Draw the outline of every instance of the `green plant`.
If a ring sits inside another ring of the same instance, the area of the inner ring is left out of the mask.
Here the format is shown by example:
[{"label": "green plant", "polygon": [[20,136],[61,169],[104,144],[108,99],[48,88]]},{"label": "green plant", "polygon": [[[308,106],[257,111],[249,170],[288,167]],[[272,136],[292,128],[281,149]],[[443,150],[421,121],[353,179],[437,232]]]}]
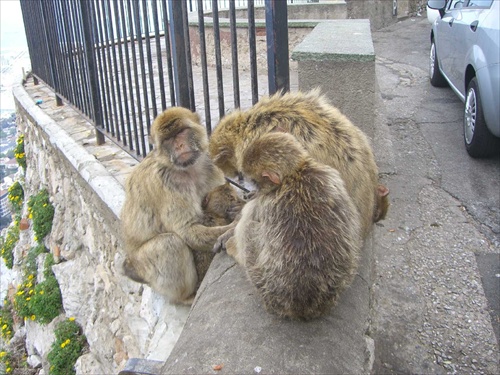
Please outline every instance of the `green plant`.
[{"label": "green plant", "polygon": [[4,301],[3,307],[0,310],[0,327],[1,331],[0,334],[2,338],[3,338],[5,342],[9,342],[13,336],[14,328],[14,322],[12,314],[12,309],[13,309],[11,301],[6,297]]},{"label": "green plant", "polygon": [[82,334],[80,326],[74,321],[74,318],[70,318],[59,323],[54,331],[55,339],[47,358],[50,366],[49,373],[52,375],[60,375],[75,374],[74,365],[81,354],[86,344],[86,337]]},{"label": "green plant", "polygon": [[37,264],[36,260],[39,254],[48,252],[48,249],[42,244],[38,244],[37,246],[31,247],[26,256],[24,260],[25,273],[30,274],[36,274],[37,272]]},{"label": "green plant", "polygon": [[9,352],[1,351],[0,354],[0,363],[4,365],[5,367],[5,373],[7,374],[11,373],[14,367],[13,364],[13,358],[11,354]]},{"label": "green plant", "polygon": [[24,135],[22,134],[18,137],[16,146],[14,150],[14,155],[18,164],[24,169],[25,172],[26,168],[26,157],[24,147]]},{"label": "green plant", "polygon": [[17,181],[9,187],[8,192],[8,197],[14,214],[16,214],[20,215],[22,209],[24,198],[24,191],[21,184]]},{"label": "green plant", "polygon": [[10,227],[4,239],[3,238],[0,254],[4,260],[7,268],[12,269],[13,265],[14,256],[13,255],[13,250],[19,239],[19,227],[18,222],[14,222]]},{"label": "green plant", "polygon": [[36,269],[34,273],[25,272],[25,279],[18,287],[14,301],[14,307],[17,314],[21,317],[27,319],[35,320],[41,324],[49,324],[53,319],[59,315],[62,309],[62,298],[58,282],[53,273],[51,267],[54,263],[53,256],[48,253],[44,266],[44,274],[45,280],[37,284],[36,281]]},{"label": "green plant", "polygon": [[49,199],[48,193],[46,189],[42,189],[38,194],[30,197],[28,204],[29,217],[33,222],[33,229],[35,233],[35,240],[41,243],[47,234],[51,232],[54,213],[54,208]]}]

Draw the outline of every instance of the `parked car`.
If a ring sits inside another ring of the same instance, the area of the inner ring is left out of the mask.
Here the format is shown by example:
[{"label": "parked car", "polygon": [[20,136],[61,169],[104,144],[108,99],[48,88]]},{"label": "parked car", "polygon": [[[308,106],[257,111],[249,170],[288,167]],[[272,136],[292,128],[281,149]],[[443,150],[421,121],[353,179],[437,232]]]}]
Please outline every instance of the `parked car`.
[{"label": "parked car", "polygon": [[427,5],[431,9],[438,10],[439,15],[432,24],[429,71],[431,85],[438,87],[449,85],[464,103],[464,140],[467,151],[473,157],[485,157],[500,153],[500,12],[500,0],[429,0]]}]

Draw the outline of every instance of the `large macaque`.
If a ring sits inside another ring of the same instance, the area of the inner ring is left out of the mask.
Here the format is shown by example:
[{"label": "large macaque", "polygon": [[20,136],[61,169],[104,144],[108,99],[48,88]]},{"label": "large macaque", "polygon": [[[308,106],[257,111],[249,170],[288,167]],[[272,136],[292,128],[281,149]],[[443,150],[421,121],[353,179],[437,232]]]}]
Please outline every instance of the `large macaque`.
[{"label": "large macaque", "polygon": [[122,230],[126,255],[124,270],[127,276],[136,281],[146,283],[157,292],[166,296],[173,302],[188,303],[192,301],[198,279],[192,251],[210,252],[217,238],[228,229],[228,225],[210,227],[203,225],[204,215],[202,208],[202,201],[211,190],[225,183],[223,173],[213,163],[207,154],[208,142],[206,133],[197,114],[185,108],[173,107],[160,114],[153,122],[151,132],[154,149],[132,172],[126,183],[126,197],[121,214]]},{"label": "large macaque", "polygon": [[274,131],[279,131],[292,134],[306,150],[312,158],[338,170],[345,183],[346,189],[360,214],[363,237],[367,235],[371,229],[373,223],[385,217],[389,204],[387,187],[378,184],[378,170],[369,141],[363,132],[349,121],[339,110],[328,103],[317,89],[306,93],[301,92],[280,94],[262,98],[255,106],[245,111],[237,110],[224,117],[215,129],[210,139],[209,152],[216,165],[220,167],[227,176],[235,177],[242,170],[242,154],[250,143],[264,134]]},{"label": "large macaque", "polygon": [[254,198],[245,205],[241,213],[241,217],[233,231],[234,235],[225,244],[227,253],[232,256],[242,265],[261,296],[267,310],[282,317],[301,319],[311,319],[327,313],[337,300],[342,290],[353,280],[358,264],[358,255],[362,241],[360,231],[359,215],[345,188],[344,183],[337,170],[314,161],[292,135],[278,132],[264,135],[250,144],[242,156],[241,166],[244,176],[252,180],[258,188]]}]

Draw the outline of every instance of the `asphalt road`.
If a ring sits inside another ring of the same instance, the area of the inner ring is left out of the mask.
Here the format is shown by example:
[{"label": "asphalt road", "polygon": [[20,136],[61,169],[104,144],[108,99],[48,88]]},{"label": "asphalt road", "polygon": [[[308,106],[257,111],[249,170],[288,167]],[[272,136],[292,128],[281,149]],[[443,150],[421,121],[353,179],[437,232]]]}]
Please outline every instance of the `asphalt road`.
[{"label": "asphalt road", "polygon": [[375,248],[374,313],[373,324],[376,352],[373,373],[442,373],[457,372],[498,373],[500,306],[500,158],[476,160],[469,157],[463,143],[463,105],[450,88],[435,88],[430,85],[427,73],[431,26],[424,17],[411,18],[373,33],[381,101],[374,147],[383,181],[391,190],[391,208],[388,218],[377,227],[375,233]]}]

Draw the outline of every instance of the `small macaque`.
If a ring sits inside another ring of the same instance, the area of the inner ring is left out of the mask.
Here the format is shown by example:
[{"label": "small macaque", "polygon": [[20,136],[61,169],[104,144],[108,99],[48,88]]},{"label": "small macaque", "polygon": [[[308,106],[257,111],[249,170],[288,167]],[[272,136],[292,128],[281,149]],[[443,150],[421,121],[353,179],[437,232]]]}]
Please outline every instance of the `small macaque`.
[{"label": "small macaque", "polygon": [[370,144],[366,135],[335,107],[328,103],[327,99],[316,90],[308,92],[284,93],[262,98],[256,105],[245,111],[237,110],[225,116],[216,127],[210,139],[209,152],[216,165],[222,169],[226,176],[235,178],[242,169],[242,156],[247,146],[262,135],[272,132],[285,132],[293,135],[314,160],[337,169],[345,184],[346,189],[353,201],[360,215],[362,233],[365,238],[371,230],[373,223],[385,217],[389,205],[388,196],[389,190],[385,187],[379,188],[378,177],[378,170]]},{"label": "small macaque", "polygon": [[159,115],[152,124],[151,132],[154,149],[133,170],[126,183],[126,196],[121,215],[122,233],[126,258],[123,266],[125,274],[136,281],[148,284],[152,289],[176,303],[191,303],[198,283],[198,277],[192,251],[205,252],[210,255],[210,251],[218,237],[227,230],[229,226],[207,226],[203,224],[204,216],[201,203],[210,191],[225,183],[222,171],[215,166],[208,155],[208,138],[197,114],[181,107],[172,107]]},{"label": "small macaque", "polygon": [[204,224],[208,226],[223,225],[230,224],[241,210],[245,203],[245,200],[239,196],[235,189],[231,186],[229,182],[226,183],[217,187],[207,194],[203,201],[202,206],[204,213]]},{"label": "small macaque", "polygon": [[240,219],[233,230],[227,232],[223,237],[233,234],[225,244],[227,253],[243,266],[249,278],[258,291],[267,310],[281,317],[308,320],[326,314],[337,301],[341,293],[352,281],[358,266],[358,256],[362,242],[358,212],[345,188],[344,183],[337,170],[314,161],[291,134],[276,132],[263,135],[246,147],[242,157],[241,166],[244,177],[252,180],[257,188],[254,198],[244,206]]}]

